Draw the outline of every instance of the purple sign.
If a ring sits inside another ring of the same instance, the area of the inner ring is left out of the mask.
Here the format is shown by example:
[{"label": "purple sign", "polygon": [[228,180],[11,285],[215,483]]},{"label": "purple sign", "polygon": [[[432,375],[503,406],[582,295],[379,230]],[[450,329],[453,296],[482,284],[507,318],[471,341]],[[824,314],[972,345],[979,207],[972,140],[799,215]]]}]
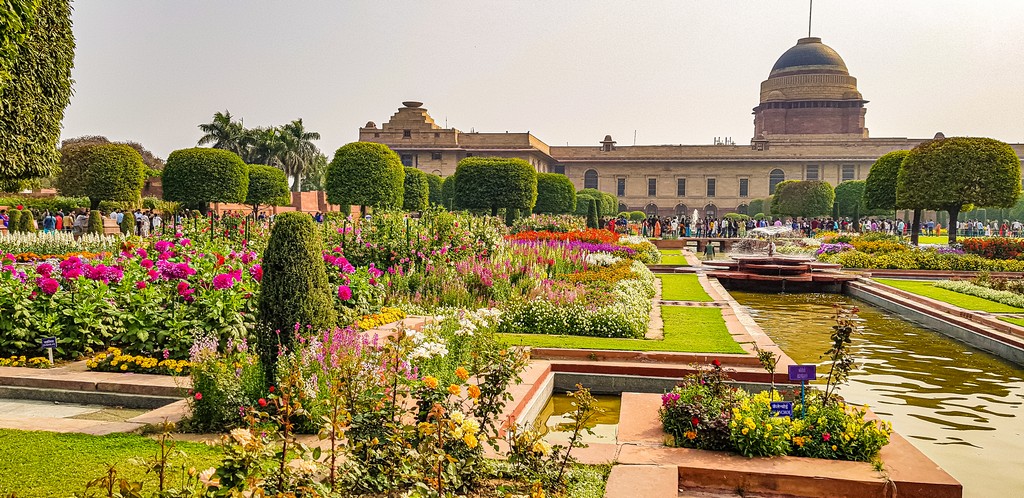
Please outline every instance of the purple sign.
[{"label": "purple sign", "polygon": [[788,370],[789,380],[794,381],[810,381],[816,379],[816,365],[789,365]]},{"label": "purple sign", "polygon": [[770,408],[773,416],[782,417],[792,417],[793,402],[789,401],[771,401],[770,404]]}]

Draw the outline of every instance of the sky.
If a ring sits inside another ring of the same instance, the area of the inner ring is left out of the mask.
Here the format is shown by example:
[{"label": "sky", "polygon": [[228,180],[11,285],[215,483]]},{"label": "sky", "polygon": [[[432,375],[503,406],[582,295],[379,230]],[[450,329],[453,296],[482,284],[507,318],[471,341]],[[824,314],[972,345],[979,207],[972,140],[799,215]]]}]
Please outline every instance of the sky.
[{"label": "sky", "polygon": [[[250,127],[276,125],[301,117],[307,128],[322,134],[318,146],[330,157],[337,148],[358,138],[358,128],[368,122],[384,123],[405,100],[422,101],[438,125],[485,132],[529,131],[550,145],[596,145],[608,133],[622,145],[636,144],[710,144],[715,137],[732,137],[737,144],[748,144],[753,132],[752,108],[758,104],[759,88],[777,58],[808,32],[807,0],[676,0],[672,1],[588,0],[500,1],[372,0],[75,0],[73,19],[76,42],[74,95],[65,116],[63,138],[101,134],[113,140],[136,140],[162,158],[175,149],[194,147],[201,134],[196,125],[211,121],[214,112],[228,110]],[[956,1],[952,0],[819,0],[814,2],[812,32],[841,55],[868,103],[866,121],[872,137],[984,136],[1017,143],[1024,142],[1024,7],[1021,0]]]}]

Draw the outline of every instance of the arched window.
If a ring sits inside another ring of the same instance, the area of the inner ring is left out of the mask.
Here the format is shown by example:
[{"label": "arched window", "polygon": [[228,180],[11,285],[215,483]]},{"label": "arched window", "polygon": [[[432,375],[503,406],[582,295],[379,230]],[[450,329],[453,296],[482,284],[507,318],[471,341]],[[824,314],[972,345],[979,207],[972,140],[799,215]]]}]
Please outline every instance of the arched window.
[{"label": "arched window", "polygon": [[584,188],[594,189],[598,189],[598,174],[596,170],[591,169],[584,172]]},{"label": "arched window", "polygon": [[679,216],[688,216],[692,215],[692,213],[688,213],[687,207],[683,204],[677,204],[675,207],[675,214]]},{"label": "arched window", "polygon": [[659,210],[658,206],[652,203],[653,204],[649,204],[645,207],[644,212],[649,216],[658,216],[659,214]]},{"label": "arched window", "polygon": [[705,216],[712,218],[717,218],[717,207],[713,204],[707,204],[704,209],[705,212]]},{"label": "arched window", "polygon": [[779,169],[773,169],[769,175],[769,190],[768,195],[773,195],[775,191],[777,185],[785,180],[785,174],[783,170]]},{"label": "arched window", "polygon": [[618,209],[620,213],[629,211],[628,210],[628,207],[623,203],[619,203],[618,205]]},{"label": "arched window", "polygon": [[437,169],[436,169],[431,172],[431,173],[436,175],[441,176],[441,171]]},{"label": "arched window", "polygon": [[738,206],[737,211],[739,214],[748,215],[749,207],[747,204],[742,204]]}]

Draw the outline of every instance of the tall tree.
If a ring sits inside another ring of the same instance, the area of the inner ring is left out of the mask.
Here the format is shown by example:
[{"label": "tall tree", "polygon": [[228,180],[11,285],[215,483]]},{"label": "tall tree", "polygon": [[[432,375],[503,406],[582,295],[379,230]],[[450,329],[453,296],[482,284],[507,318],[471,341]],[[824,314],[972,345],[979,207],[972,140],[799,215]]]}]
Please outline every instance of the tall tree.
[{"label": "tall tree", "polygon": [[897,179],[901,166],[909,151],[899,150],[885,154],[875,161],[872,165],[865,183],[864,199],[866,208],[873,210],[885,210],[894,212],[896,208],[896,201]]},{"label": "tall tree", "polygon": [[325,178],[328,161],[327,157],[320,151],[307,166],[305,173],[302,178],[301,187],[301,191],[321,191],[325,190]]},{"label": "tall tree", "polygon": [[292,191],[297,193],[300,189],[301,177],[307,167],[316,157],[320,152],[312,141],[321,139],[320,134],[306,129],[301,118],[295,120],[280,127],[281,138],[285,145],[284,149],[280,158],[281,163],[286,173],[293,178]]},{"label": "tall tree", "polygon": [[903,162],[897,178],[897,204],[926,209],[944,210],[949,213],[949,243],[956,243],[955,223],[963,206],[1010,208],[1014,206],[1021,192],[1021,162],[1011,146],[1003,142],[989,138],[971,137],[937,138],[921,143],[911,151]]},{"label": "tall tree", "polygon": [[246,147],[246,131],[241,120],[235,121],[230,112],[225,109],[224,113],[216,112],[211,123],[199,124],[199,128],[204,134],[196,144],[200,146],[210,144],[214,148],[228,150],[241,156]]}]

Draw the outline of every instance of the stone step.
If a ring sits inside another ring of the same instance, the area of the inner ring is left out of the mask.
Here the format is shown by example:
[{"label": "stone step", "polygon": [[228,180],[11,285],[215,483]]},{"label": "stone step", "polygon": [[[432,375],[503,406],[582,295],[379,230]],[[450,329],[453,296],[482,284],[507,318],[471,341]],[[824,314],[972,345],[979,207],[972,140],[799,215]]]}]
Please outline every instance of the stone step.
[{"label": "stone step", "polygon": [[95,405],[117,406],[126,408],[149,409],[155,409],[182,400],[176,396],[158,396],[150,395],[112,392],[75,390],[51,388],[9,386],[0,386],[0,398],[9,399],[24,399]]}]

